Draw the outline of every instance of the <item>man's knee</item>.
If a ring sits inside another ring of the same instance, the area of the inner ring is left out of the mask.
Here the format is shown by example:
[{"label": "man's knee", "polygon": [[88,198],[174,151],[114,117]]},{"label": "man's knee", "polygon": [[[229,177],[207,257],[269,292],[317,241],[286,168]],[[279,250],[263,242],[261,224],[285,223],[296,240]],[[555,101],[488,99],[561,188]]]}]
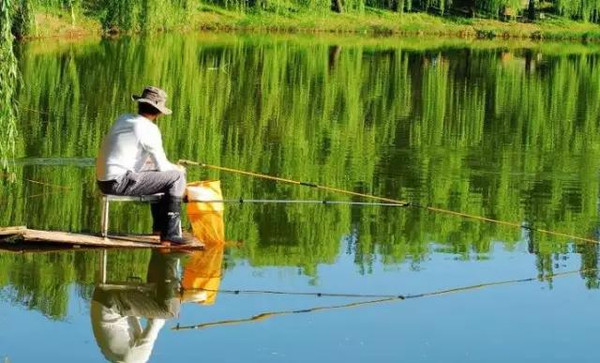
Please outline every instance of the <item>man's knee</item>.
[{"label": "man's knee", "polygon": [[171,189],[170,192],[171,195],[177,197],[183,197],[185,190],[187,182],[186,181],[186,176],[185,172],[181,171],[171,171],[168,173],[171,173],[173,178],[173,184]]},{"label": "man's knee", "polygon": [[175,171],[177,174],[177,180],[178,182],[183,184],[184,186],[186,183],[186,173],[182,171]]}]

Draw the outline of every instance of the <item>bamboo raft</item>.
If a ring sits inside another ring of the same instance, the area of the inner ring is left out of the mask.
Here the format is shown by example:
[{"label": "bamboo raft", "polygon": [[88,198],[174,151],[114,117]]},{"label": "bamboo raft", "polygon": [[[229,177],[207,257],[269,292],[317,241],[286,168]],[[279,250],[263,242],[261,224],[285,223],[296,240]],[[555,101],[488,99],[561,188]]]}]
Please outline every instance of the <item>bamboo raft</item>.
[{"label": "bamboo raft", "polygon": [[6,227],[0,228],[0,249],[12,250],[26,248],[38,248],[41,246],[49,248],[58,248],[62,247],[75,248],[149,248],[178,249],[195,250],[204,248],[203,244],[197,244],[181,246],[168,246],[161,244],[158,236],[148,235],[138,235],[108,236],[105,238],[99,236],[88,234],[83,234],[55,231],[49,231],[29,229],[24,226],[17,226],[15,227]]}]

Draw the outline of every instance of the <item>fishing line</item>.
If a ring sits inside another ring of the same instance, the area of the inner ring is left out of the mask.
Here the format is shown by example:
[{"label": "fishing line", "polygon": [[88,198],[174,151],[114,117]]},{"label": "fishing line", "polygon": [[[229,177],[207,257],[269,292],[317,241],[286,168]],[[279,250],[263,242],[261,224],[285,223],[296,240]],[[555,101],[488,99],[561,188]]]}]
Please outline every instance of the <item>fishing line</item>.
[{"label": "fishing line", "polygon": [[23,197],[23,199],[30,199],[38,197],[47,197],[47,196],[61,193],[61,191],[50,191],[52,192],[48,192],[40,193]]},{"label": "fishing line", "polygon": [[48,116],[53,114],[56,115],[58,114],[56,113],[55,113],[47,111],[43,111],[26,107],[24,106],[20,106],[19,104],[19,108],[23,110],[24,110],[41,114],[46,115]]},{"label": "fishing line", "polygon": [[19,158],[14,160],[15,165],[40,166],[62,166],[85,167],[89,167],[94,166],[95,158],[86,158],[82,157],[78,158],[60,157],[47,158],[39,157],[40,158],[32,157],[28,157],[24,158]]},{"label": "fishing line", "polygon": [[[197,288],[199,289],[186,289],[186,291],[202,292],[203,291],[214,293],[238,295],[274,295],[297,296],[330,297],[363,298],[394,298],[407,299],[446,294],[460,291],[513,283],[533,281],[539,278],[537,277],[527,278],[505,281],[478,284],[444,290],[439,290],[427,293],[403,295],[397,294],[371,294],[349,293],[317,292],[301,292],[295,291],[273,290],[215,289]],[[560,277],[573,274],[579,272],[583,273],[598,270],[595,268],[569,271],[543,276],[547,279],[554,277]]]},{"label": "fishing line", "polygon": [[[48,187],[61,189],[66,190],[71,190],[72,188],[70,187],[59,185],[48,183],[30,179],[24,179],[24,181],[39,185]],[[16,175],[14,174],[0,174],[0,178],[1,177],[11,180],[16,179]]]},{"label": "fishing line", "polygon": [[25,179],[25,181],[35,184],[44,186],[49,187],[62,189],[67,190],[71,190],[72,188],[70,187],[59,185],[47,183],[29,179]]},{"label": "fishing line", "polygon": [[[246,323],[256,322],[275,317],[288,315],[347,309],[392,302],[446,295],[497,286],[536,281],[538,277],[525,278],[479,284],[441,290],[411,295],[379,295],[383,297],[372,300],[342,304],[314,307],[302,309],[277,311],[260,313],[247,318],[223,320],[183,326],[178,323],[172,330],[180,331],[183,330],[197,330],[220,326],[236,325]],[[588,269],[575,270],[546,275],[545,279],[564,277],[574,274],[598,271],[597,267]],[[295,295],[300,293],[288,292],[277,292],[278,294]],[[236,291],[240,292],[244,290],[204,290],[217,292],[226,291]],[[355,294],[344,294],[347,295],[357,295]],[[326,296],[322,293],[321,296]]]},{"label": "fishing line", "polygon": [[270,175],[252,172],[242,170],[186,160],[179,160],[178,164],[195,166],[259,178],[269,180],[291,184],[305,186],[317,189],[365,198],[377,200],[401,206],[408,206],[422,209],[437,213],[449,215],[506,226],[524,229],[545,234],[588,243],[599,244],[600,246],[600,241],[584,237],[577,236],[565,233],[552,231],[545,229],[533,227],[522,223],[500,220],[471,214],[444,209],[390,198],[382,197],[370,194],[360,193],[332,187],[324,186],[309,182],[304,182],[290,179],[282,178]]}]

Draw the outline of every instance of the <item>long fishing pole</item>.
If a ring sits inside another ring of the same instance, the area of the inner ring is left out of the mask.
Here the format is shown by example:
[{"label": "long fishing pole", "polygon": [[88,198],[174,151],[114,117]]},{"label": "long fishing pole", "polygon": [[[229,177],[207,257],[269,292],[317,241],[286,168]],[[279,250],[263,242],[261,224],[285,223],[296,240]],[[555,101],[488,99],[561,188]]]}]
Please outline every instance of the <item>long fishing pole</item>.
[{"label": "long fishing pole", "polygon": [[334,205],[346,205],[369,206],[378,206],[401,207],[405,207],[407,206],[395,203],[375,202],[338,201],[326,200],[298,200],[294,199],[290,200],[286,199],[248,199],[241,198],[237,199],[206,200],[188,200],[188,202],[211,203],[233,203],[244,204],[248,203],[253,204],[311,204]]},{"label": "long fishing pole", "polygon": [[361,302],[356,302],[338,305],[315,307],[305,309],[267,312],[255,315],[248,318],[224,320],[204,323],[194,325],[184,326],[177,325],[171,329],[176,331],[205,329],[220,326],[237,325],[245,323],[259,322],[260,321],[275,317],[296,314],[309,313],[323,311],[327,311],[358,307],[362,306],[378,304],[400,300],[399,298],[384,298],[382,299],[372,300]]},{"label": "long fishing pole", "polygon": [[[351,303],[322,306],[302,309],[267,312],[261,313],[247,318],[223,320],[192,325],[182,326],[178,324],[171,329],[176,331],[187,330],[195,330],[221,326],[235,325],[262,321],[266,319],[280,316],[346,309],[399,301],[428,297],[432,297],[452,294],[497,286],[506,285],[536,281],[538,277],[532,277],[471,285],[411,295],[382,295],[377,299]],[[548,275],[545,278],[556,278],[568,276],[573,274],[589,272],[598,270],[596,267],[590,269],[574,270]],[[296,295],[296,293],[289,293],[281,292],[281,294],[291,294]],[[345,294],[349,296],[354,294]]]},{"label": "long fishing pole", "polygon": [[327,191],[376,200],[402,206],[408,206],[422,209],[442,214],[445,214],[475,220],[528,230],[545,234],[593,244],[600,244],[600,241],[588,238],[555,231],[529,226],[522,223],[500,220],[471,214],[444,209],[430,206],[426,206],[415,203],[363,193],[355,192],[333,187],[319,185],[311,182],[306,182],[278,177],[270,175],[230,168],[182,159],[178,163],[182,165],[198,166],[204,168],[211,169],[243,175],[269,180],[296,185],[304,186]]},{"label": "long fishing pole", "polygon": [[280,182],[297,185],[309,187],[322,190],[360,197],[368,198],[398,205],[408,206],[410,203],[403,201],[382,197],[356,192],[346,190],[333,187],[325,186],[309,182],[305,182],[258,173],[236,169],[196,162],[182,159],[178,161],[178,164],[196,166],[244,175],[254,177]]}]

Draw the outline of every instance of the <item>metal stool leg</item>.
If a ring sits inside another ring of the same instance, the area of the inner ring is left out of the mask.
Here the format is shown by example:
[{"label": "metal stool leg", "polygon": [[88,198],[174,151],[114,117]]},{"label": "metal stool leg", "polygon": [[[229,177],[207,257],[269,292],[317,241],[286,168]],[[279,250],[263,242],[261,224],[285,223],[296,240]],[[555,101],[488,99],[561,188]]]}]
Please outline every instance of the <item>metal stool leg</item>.
[{"label": "metal stool leg", "polygon": [[105,195],[102,199],[102,206],[101,227],[101,236],[105,238],[107,237],[109,222],[109,201],[108,199]]},{"label": "metal stool leg", "polygon": [[106,284],[107,278],[107,250],[105,249],[101,251],[100,259],[99,274],[98,278],[101,284]]}]

